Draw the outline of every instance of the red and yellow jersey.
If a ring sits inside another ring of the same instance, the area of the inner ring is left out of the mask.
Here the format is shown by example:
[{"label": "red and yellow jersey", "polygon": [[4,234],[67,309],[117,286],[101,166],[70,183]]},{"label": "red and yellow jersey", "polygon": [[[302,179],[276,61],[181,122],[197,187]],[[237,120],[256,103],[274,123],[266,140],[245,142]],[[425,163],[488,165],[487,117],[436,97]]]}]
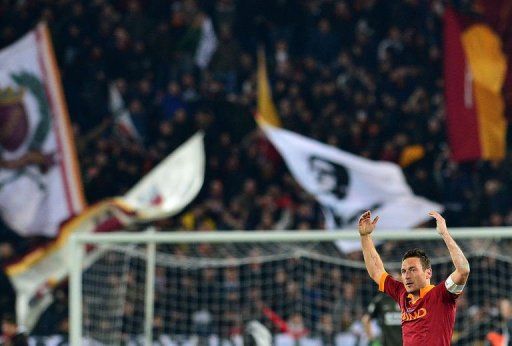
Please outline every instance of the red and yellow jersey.
[{"label": "red and yellow jersey", "polygon": [[420,345],[439,346],[449,346],[453,332],[456,308],[456,299],[458,295],[449,292],[446,287],[444,281],[435,286],[430,285],[420,290],[420,298],[414,301],[412,295],[408,294],[403,284],[385,273],[380,278],[379,290],[386,293],[399,303],[401,311],[403,343],[404,346]]}]

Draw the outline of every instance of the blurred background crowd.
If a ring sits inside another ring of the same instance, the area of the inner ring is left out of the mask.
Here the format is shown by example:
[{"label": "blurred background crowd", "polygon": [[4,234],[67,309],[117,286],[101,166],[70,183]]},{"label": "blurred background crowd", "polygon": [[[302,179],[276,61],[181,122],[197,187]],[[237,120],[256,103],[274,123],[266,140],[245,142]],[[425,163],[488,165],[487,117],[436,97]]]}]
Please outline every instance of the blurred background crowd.
[{"label": "blurred background crowd", "polygon": [[[256,110],[256,52],[259,45],[265,46],[273,95],[283,127],[366,158],[396,162],[402,166],[408,182],[415,193],[442,204],[449,226],[512,226],[511,156],[500,162],[479,161],[460,164],[451,161],[446,139],[443,89],[442,16],[446,3],[440,0],[242,0],[63,0],[19,1],[0,2],[0,48],[9,45],[44,19],[50,27],[75,137],[87,202],[92,204],[106,197],[122,195],[169,153],[201,128],[206,134],[206,180],[199,197],[179,216],[157,222],[157,226],[167,230],[225,230],[324,229],[324,219],[318,204],[297,185],[279,155],[254,123],[253,116]],[[138,136],[132,139],[116,130],[115,114],[111,111],[109,93],[112,84],[118,88],[132,117]],[[64,333],[67,327],[67,296],[64,288],[56,292],[56,301],[39,334]],[[3,226],[0,242],[0,260],[5,261],[33,245],[34,239],[20,239]],[[200,61],[196,53],[204,32],[203,28],[210,20],[218,39],[218,45],[209,62]],[[406,153],[412,148],[421,148],[424,154],[419,160],[411,161]],[[453,5],[463,11],[471,8],[470,1],[453,1]],[[9,297],[6,281],[0,296]]]}]

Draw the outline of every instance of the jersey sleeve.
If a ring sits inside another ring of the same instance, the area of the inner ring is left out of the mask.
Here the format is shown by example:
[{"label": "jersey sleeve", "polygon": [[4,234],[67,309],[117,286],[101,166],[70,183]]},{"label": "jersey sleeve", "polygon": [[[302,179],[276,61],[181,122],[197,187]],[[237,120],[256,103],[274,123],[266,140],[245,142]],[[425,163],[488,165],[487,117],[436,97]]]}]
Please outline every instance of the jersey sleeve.
[{"label": "jersey sleeve", "polygon": [[446,280],[441,281],[436,287],[440,293],[442,300],[446,302],[455,303],[455,300],[459,297],[461,293],[455,293],[449,292],[446,286]]},{"label": "jersey sleeve", "polygon": [[379,291],[383,292],[387,294],[397,302],[401,301],[400,300],[400,296],[405,292],[405,288],[402,283],[396,280],[388,274],[389,273],[384,272],[381,277],[379,283]]}]

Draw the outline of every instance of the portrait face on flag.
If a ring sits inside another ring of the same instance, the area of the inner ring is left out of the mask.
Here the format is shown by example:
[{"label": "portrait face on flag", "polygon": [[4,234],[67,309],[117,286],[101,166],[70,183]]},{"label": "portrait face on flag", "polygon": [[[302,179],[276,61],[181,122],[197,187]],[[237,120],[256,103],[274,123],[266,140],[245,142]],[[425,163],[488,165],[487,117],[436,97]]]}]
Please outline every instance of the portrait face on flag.
[{"label": "portrait face on flag", "polygon": [[329,196],[330,195],[337,199],[342,199],[346,197],[348,191],[349,181],[349,177],[347,169],[344,166],[317,155],[311,155],[308,160],[311,170],[316,181],[317,181],[318,193]]}]

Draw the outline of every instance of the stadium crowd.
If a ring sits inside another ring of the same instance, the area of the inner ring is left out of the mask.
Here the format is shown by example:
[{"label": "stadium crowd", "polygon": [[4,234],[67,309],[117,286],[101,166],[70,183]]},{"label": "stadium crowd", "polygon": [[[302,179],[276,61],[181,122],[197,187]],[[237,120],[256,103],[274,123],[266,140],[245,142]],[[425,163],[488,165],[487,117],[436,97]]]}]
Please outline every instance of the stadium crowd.
[{"label": "stadium crowd", "polygon": [[[443,91],[442,16],[446,3],[440,0],[277,0],[91,0],[4,1],[0,5],[0,47],[6,47],[43,20],[49,23],[73,126],[87,201],[91,204],[107,197],[122,195],[161,160],[198,130],[205,130],[207,166],[205,184],[198,198],[179,216],[156,222],[163,230],[224,230],[323,229],[324,220],[317,202],[298,186],[275,150],[254,123],[253,116],[256,110],[256,52],[259,45],[265,45],[273,95],[283,127],[367,158],[399,163],[415,193],[442,204],[450,226],[512,226],[511,156],[500,162],[471,162],[460,164],[451,161],[446,138]],[[67,333],[67,293],[60,287],[55,294],[56,302],[45,315],[37,329],[38,334]],[[113,84],[118,88],[131,115],[137,134],[120,132],[110,106],[109,91]],[[4,227],[0,244],[0,260],[5,261],[28,248],[35,240],[18,238]],[[204,35],[204,28],[210,20],[218,39],[216,50],[206,64],[197,50]],[[335,326],[336,316],[327,314],[321,320],[326,329],[336,331],[347,327],[347,321]],[[407,160],[410,148],[420,148],[424,154],[416,161]],[[362,300],[349,319],[357,320],[365,309]],[[7,297],[7,283],[2,284],[0,297]],[[465,8],[467,1],[454,1],[453,5]]]}]

